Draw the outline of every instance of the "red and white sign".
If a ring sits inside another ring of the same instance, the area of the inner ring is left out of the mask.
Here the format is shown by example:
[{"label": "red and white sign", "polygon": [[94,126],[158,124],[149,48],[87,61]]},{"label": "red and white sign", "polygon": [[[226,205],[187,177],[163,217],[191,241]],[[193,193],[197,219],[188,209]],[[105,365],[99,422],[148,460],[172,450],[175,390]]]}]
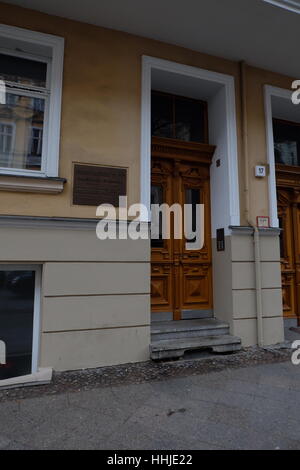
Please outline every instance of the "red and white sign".
[{"label": "red and white sign", "polygon": [[269,228],[270,226],[270,218],[267,216],[258,216],[257,219],[257,227],[262,228]]}]

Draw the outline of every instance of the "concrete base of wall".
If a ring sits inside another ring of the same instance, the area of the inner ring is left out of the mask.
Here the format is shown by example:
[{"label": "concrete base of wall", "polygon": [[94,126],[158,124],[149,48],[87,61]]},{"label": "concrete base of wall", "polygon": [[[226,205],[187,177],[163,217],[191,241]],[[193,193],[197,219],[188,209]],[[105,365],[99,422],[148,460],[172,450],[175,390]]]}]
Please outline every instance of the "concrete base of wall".
[{"label": "concrete base of wall", "polygon": [[39,342],[40,346],[39,367],[51,367],[57,371],[71,370],[145,361],[149,359],[150,329],[150,240],[110,240],[100,241],[96,236],[96,221],[81,220],[20,218],[16,218],[2,220],[0,235],[1,246],[5,246],[0,263],[35,264],[42,266],[42,276],[40,322]]},{"label": "concrete base of wall", "polygon": [[[39,367],[50,367],[60,371],[145,361],[149,359],[150,331],[150,240],[116,240],[99,241],[96,236],[96,221],[69,221],[25,219],[12,218],[1,223],[0,244],[5,247],[0,263],[37,264],[42,266],[41,308],[39,341],[40,345]],[[241,338],[243,346],[257,345],[257,332],[253,236],[252,229],[232,229],[231,236],[226,237],[226,249],[222,252],[216,251],[216,241],[213,239],[214,299],[214,316],[230,325],[230,334]],[[263,233],[261,237],[261,261],[264,344],[269,345],[282,342],[284,337],[278,233],[271,230]]]},{"label": "concrete base of wall", "polygon": [[[231,334],[241,337],[243,346],[251,346],[258,343],[257,330],[256,295],[256,289],[254,253],[253,229],[238,227],[232,230],[231,236],[226,237],[225,252],[217,252],[216,247],[216,241],[213,239],[214,294],[215,316],[220,319],[228,322],[231,327]],[[278,229],[261,230],[260,243],[262,290],[263,317],[264,345],[278,344],[284,340],[283,312],[282,303],[279,239]]]}]

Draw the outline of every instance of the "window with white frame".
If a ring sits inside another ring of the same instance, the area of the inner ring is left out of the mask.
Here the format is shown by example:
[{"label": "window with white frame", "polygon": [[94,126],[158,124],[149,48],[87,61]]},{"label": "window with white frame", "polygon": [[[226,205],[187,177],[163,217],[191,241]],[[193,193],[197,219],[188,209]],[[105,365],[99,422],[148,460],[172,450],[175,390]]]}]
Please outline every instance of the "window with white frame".
[{"label": "window with white frame", "polygon": [[63,57],[63,39],[57,37],[29,31],[0,24],[0,79],[5,85],[5,95],[0,104],[0,174],[18,174],[32,176],[58,176],[59,152],[61,97]]}]

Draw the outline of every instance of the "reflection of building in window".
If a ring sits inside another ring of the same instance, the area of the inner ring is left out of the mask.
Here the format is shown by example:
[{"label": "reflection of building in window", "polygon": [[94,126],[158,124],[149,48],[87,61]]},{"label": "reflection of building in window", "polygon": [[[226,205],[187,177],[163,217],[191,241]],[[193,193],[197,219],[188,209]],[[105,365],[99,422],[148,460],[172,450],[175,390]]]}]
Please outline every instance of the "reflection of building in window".
[{"label": "reflection of building in window", "polygon": [[295,166],[298,165],[297,150],[297,142],[290,142],[289,141],[285,142],[275,143],[276,162],[279,163],[287,165],[291,165]]},{"label": "reflection of building in window", "polygon": [[29,145],[27,161],[27,168],[29,167],[33,169],[40,166],[41,162],[42,151],[43,135],[43,129],[40,127],[32,127],[31,129],[31,133],[29,141]]},{"label": "reflection of building in window", "polygon": [[169,94],[156,91],[152,91],[151,108],[151,118],[152,136],[167,138],[172,138],[184,141],[208,143],[207,115],[207,103],[202,101]]},{"label": "reflection of building in window", "polygon": [[31,136],[30,140],[29,153],[30,156],[41,156],[42,148],[42,132],[43,132],[41,128],[37,128],[33,127],[31,131]]},{"label": "reflection of building in window", "polygon": [[300,166],[300,124],[298,123],[281,120],[277,119],[273,119],[274,148],[275,156],[275,160],[277,164],[292,166]]},{"label": "reflection of building in window", "polygon": [[49,97],[49,93],[46,87],[47,69],[47,63],[0,53],[0,79],[5,80],[6,90],[6,97],[5,104],[0,104],[0,122],[4,123],[9,131],[3,129],[3,136],[0,150],[5,147],[6,150],[0,154],[0,168],[5,168],[10,170],[19,171],[21,170],[42,171],[43,149],[43,130],[45,122],[45,105]]},{"label": "reflection of building in window", "polygon": [[12,150],[13,138],[13,126],[9,124],[1,123],[0,124],[0,151],[1,157],[0,157],[2,160],[2,155],[10,155]]}]

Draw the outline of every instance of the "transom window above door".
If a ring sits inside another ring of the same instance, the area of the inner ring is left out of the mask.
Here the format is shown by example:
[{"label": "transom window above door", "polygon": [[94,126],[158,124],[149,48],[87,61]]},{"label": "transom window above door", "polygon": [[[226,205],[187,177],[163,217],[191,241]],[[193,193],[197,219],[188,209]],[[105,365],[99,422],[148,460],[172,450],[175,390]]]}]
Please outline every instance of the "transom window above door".
[{"label": "transom window above door", "polygon": [[64,42],[62,38],[4,25],[0,25],[0,85],[1,89],[0,112],[0,174],[8,174],[27,176],[54,177],[58,176],[62,76]]},{"label": "transom window above door", "polygon": [[277,119],[273,119],[274,148],[275,154],[275,160],[276,164],[286,165],[291,166],[300,166],[300,123],[296,123]]},{"label": "transom window above door", "polygon": [[171,138],[189,142],[193,142],[208,143],[207,107],[207,103],[202,101],[156,91],[152,91],[151,120],[152,132],[152,136],[167,138]]}]

